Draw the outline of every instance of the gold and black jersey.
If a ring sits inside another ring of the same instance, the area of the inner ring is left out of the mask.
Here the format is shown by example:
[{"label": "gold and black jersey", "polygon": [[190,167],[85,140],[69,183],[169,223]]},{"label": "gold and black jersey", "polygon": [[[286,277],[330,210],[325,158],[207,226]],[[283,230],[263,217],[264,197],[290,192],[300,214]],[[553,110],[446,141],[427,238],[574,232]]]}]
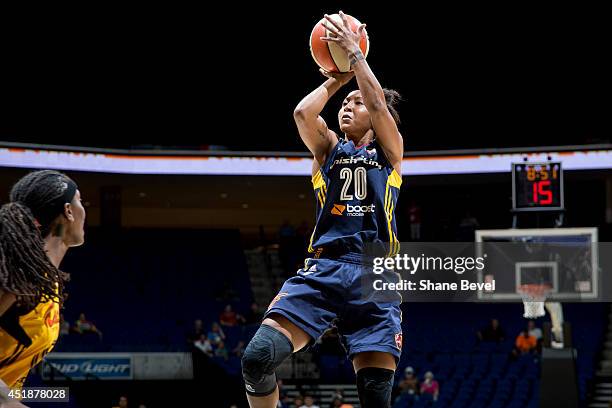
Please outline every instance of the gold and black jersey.
[{"label": "gold and black jersey", "polygon": [[48,352],[52,350],[58,338],[60,329],[59,306],[56,302],[48,301],[38,305],[31,311],[23,315],[17,315],[16,308],[9,309],[1,318],[0,331],[0,379],[10,388],[21,388],[31,368],[38,364]]}]

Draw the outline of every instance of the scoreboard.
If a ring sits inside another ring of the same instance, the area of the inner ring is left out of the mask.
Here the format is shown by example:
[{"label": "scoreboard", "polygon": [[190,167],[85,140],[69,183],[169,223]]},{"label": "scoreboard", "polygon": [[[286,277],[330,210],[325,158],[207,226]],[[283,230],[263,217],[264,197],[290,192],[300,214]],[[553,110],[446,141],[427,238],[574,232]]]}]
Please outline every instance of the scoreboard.
[{"label": "scoreboard", "polygon": [[513,191],[512,198],[514,211],[556,211],[563,210],[564,206],[563,193],[563,175],[561,162],[531,163],[512,163],[512,183]]}]

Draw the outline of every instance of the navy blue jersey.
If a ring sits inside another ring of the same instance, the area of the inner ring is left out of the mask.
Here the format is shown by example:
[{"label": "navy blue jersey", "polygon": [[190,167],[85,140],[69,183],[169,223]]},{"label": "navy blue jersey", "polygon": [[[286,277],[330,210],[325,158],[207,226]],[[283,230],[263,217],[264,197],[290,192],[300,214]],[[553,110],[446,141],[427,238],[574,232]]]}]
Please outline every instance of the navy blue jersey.
[{"label": "navy blue jersey", "polygon": [[310,241],[309,252],[321,254],[364,253],[364,244],[373,244],[385,249],[390,257],[399,251],[399,245],[394,214],[402,179],[386,158],[379,144],[375,141],[357,148],[352,141],[340,140],[318,172],[312,178],[317,203],[316,218],[316,225]]}]

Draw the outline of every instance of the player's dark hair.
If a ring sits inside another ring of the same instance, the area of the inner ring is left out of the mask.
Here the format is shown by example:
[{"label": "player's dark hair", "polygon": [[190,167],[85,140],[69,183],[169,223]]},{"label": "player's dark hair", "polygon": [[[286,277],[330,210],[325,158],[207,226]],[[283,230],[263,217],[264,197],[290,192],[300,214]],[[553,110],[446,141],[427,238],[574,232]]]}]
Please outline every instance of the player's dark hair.
[{"label": "player's dark hair", "polygon": [[71,201],[76,191],[76,184],[67,176],[57,171],[43,170],[27,174],[14,185],[10,193],[10,202],[0,207],[0,288],[17,296],[17,306],[26,310],[30,310],[40,303],[51,300],[61,305],[65,298],[64,285],[69,276],[53,265],[44,249],[44,237],[50,234],[61,235],[61,227],[56,218],[63,213],[65,203]]},{"label": "player's dark hair", "polygon": [[386,105],[396,124],[400,124],[400,119],[399,114],[396,107],[402,99],[400,94],[396,91],[391,89],[383,88],[383,92],[385,97]]}]

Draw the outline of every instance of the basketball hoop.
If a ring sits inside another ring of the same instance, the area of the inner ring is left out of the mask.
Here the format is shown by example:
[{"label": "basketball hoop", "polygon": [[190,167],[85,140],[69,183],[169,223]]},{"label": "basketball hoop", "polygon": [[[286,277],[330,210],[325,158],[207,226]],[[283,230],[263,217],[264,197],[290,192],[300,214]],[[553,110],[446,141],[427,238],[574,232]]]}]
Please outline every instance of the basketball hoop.
[{"label": "basketball hoop", "polygon": [[549,285],[545,284],[525,284],[519,286],[518,293],[520,293],[523,299],[524,309],[523,318],[537,318],[545,315],[544,303],[547,297],[553,288]]}]

